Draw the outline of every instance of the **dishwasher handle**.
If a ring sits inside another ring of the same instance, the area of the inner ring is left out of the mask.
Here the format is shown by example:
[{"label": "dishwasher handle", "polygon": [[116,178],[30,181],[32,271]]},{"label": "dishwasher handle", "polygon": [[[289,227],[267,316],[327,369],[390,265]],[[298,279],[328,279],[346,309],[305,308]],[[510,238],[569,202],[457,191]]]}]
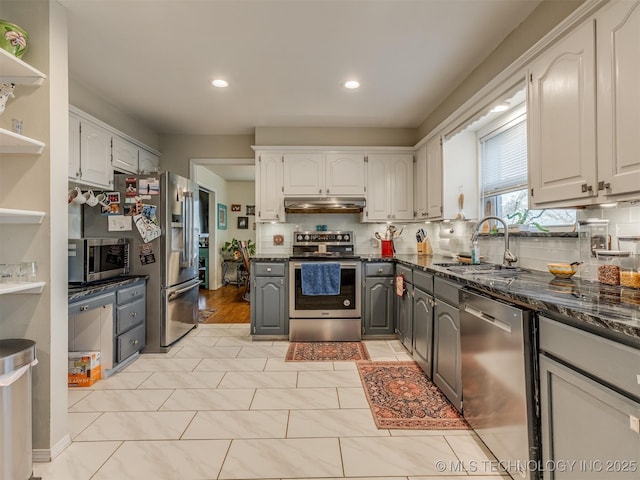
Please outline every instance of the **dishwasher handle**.
[{"label": "dishwasher handle", "polygon": [[513,332],[512,331],[511,324],[503,321],[472,306],[465,302],[464,307],[464,312],[493,325],[509,333]]}]

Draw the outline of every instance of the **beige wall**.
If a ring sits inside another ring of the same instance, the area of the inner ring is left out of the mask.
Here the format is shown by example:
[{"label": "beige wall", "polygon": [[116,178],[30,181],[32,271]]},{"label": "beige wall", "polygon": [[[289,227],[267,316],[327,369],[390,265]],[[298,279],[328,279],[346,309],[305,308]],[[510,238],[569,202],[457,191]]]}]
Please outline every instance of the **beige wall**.
[{"label": "beige wall", "polygon": [[585,1],[583,0],[545,0],[513,31],[502,42],[450,95],[446,97],[434,111],[430,113],[418,128],[418,138],[421,139],[435,128],[466,101],[531,47],[553,28]]},{"label": "beige wall", "polygon": [[245,159],[254,157],[254,152],[251,147],[254,143],[254,135],[162,135],[159,139],[159,149],[162,153],[160,160],[160,168],[186,177],[190,176],[189,160],[193,158],[204,158]]},{"label": "beige wall", "polygon": [[256,127],[255,132],[255,144],[262,146],[413,146],[416,142],[417,129],[409,128],[351,128],[329,127],[316,128],[296,127]]},{"label": "beige wall", "polygon": [[[240,181],[227,182],[227,190],[228,226],[227,235],[229,239],[236,238],[239,240],[252,240],[254,243],[256,239],[256,231],[252,228],[255,221],[255,216],[250,216],[246,214],[246,205],[255,205],[255,182],[249,181],[240,182]],[[238,217],[247,217],[248,221],[248,229],[238,229],[237,226]],[[231,204],[240,204],[241,208],[240,212],[231,212]]]},{"label": "beige wall", "polygon": [[67,186],[68,138],[68,120],[67,35],[65,10],[55,1],[13,1],[1,0],[0,5],[3,18],[22,26],[30,35],[30,47],[22,59],[47,75],[42,85],[36,88],[17,85],[14,99],[10,100],[2,118],[2,127],[13,118],[23,118],[23,134],[44,142],[46,146],[41,155],[14,155],[3,153],[0,165],[0,207],[42,211],[46,213],[43,223],[35,225],[2,225],[0,229],[0,262],[14,263],[35,260],[38,264],[38,280],[47,282],[41,294],[8,294],[0,296],[0,338],[24,338],[34,340],[39,364],[33,368],[33,438],[34,456],[45,460],[51,453],[51,449],[61,449],[68,443],[67,416],[67,210],[65,198]]},{"label": "beige wall", "polygon": [[100,95],[78,81],[72,77],[69,80],[69,103],[144,144],[154,149],[158,150],[158,135],[153,131],[143,124],[126,115]]}]

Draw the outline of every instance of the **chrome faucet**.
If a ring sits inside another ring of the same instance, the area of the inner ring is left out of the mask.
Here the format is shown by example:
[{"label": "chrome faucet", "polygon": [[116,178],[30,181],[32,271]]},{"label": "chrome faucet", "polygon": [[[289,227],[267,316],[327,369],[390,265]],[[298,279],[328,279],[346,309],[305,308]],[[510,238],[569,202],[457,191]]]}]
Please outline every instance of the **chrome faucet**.
[{"label": "chrome faucet", "polygon": [[517,262],[517,258],[509,249],[509,235],[508,226],[505,220],[499,217],[495,216],[486,216],[479,221],[475,226],[475,230],[471,238],[472,245],[477,239],[479,234],[480,227],[485,221],[492,220],[496,220],[502,223],[504,227],[504,246],[503,265],[509,266],[513,263]]}]

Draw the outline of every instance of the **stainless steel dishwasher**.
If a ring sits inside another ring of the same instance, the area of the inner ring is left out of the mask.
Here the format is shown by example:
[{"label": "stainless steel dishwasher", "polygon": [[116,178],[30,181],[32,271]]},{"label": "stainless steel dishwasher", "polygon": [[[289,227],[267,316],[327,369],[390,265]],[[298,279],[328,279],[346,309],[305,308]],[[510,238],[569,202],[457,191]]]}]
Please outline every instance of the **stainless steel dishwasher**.
[{"label": "stainless steel dishwasher", "polygon": [[537,479],[539,454],[538,378],[535,357],[535,326],[532,312],[468,289],[461,289],[460,294],[460,314],[463,412],[464,417],[500,463],[499,468],[515,478]]}]

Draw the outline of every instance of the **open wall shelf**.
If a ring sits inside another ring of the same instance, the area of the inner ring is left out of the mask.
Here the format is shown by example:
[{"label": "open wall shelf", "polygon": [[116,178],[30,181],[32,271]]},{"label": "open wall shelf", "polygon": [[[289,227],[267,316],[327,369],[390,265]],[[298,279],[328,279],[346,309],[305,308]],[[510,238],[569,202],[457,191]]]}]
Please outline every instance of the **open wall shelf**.
[{"label": "open wall shelf", "polygon": [[4,50],[0,49],[0,69],[2,81],[14,83],[17,85],[29,85],[36,86],[42,84],[44,79],[46,78],[46,75],[25,62]]},{"label": "open wall shelf", "polygon": [[41,224],[46,214],[45,212],[37,211],[21,210],[4,208],[0,208],[0,224]]}]

